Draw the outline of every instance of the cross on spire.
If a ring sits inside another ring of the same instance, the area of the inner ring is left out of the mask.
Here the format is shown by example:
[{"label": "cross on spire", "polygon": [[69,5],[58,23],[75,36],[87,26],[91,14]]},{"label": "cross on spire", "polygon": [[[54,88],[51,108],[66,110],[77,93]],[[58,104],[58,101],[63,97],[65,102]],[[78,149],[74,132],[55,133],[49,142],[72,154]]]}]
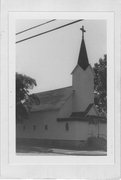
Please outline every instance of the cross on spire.
[{"label": "cross on spire", "polygon": [[84,33],[87,31],[83,28],[85,27],[83,25],[82,28],[79,29],[82,31],[82,40],[79,54],[78,61],[78,65],[84,70],[86,70],[87,66],[88,68],[89,63],[87,53],[85,44],[84,39]]},{"label": "cross on spire", "polygon": [[82,39],[84,39],[84,33],[87,31],[83,28],[85,27],[83,25],[82,28],[79,29],[82,31]]}]

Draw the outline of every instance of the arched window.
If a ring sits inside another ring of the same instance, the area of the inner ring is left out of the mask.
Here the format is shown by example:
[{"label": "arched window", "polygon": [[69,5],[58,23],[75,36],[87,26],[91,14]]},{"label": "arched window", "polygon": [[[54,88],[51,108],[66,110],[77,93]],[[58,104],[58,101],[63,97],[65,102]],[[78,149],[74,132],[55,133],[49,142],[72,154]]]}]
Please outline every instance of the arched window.
[{"label": "arched window", "polygon": [[26,130],[26,126],[24,124],[23,129],[24,132]]},{"label": "arched window", "polygon": [[48,125],[46,123],[45,128],[45,130],[48,130]]},{"label": "arched window", "polygon": [[36,129],[36,125],[33,125],[33,131],[37,130]]},{"label": "arched window", "polygon": [[69,131],[69,125],[70,124],[66,123],[65,128],[66,131]]}]

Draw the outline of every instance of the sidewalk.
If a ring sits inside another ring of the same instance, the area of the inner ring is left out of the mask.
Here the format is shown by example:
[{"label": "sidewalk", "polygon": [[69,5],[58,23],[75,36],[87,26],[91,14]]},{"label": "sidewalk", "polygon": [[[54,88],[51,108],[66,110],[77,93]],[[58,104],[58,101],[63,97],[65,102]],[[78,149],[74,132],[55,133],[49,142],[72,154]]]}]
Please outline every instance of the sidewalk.
[{"label": "sidewalk", "polygon": [[78,156],[106,156],[107,154],[107,152],[103,151],[86,151],[72,150],[62,149],[50,148],[36,147],[32,148],[30,147],[26,149],[25,147],[23,148],[22,148],[18,150],[17,151],[17,155],[55,155],[53,156],[57,155],[55,156],[60,155],[71,155],[75,156],[73,155]]},{"label": "sidewalk", "polygon": [[67,155],[74,155],[89,156],[106,156],[107,154],[107,152],[103,151],[85,151],[71,150],[57,149],[52,149],[52,152],[55,153]]}]

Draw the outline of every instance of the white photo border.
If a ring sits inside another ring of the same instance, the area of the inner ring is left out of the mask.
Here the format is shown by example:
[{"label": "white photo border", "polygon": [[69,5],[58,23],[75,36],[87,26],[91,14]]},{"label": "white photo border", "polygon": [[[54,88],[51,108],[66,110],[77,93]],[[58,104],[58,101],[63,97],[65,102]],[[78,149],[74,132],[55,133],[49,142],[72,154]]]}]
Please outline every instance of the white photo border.
[{"label": "white photo border", "polygon": [[[36,12],[38,13],[32,12],[25,12],[20,13],[14,12],[10,12],[9,15],[9,107],[9,136],[9,144],[11,144],[10,148],[9,149],[9,159],[10,163],[14,163],[37,164],[35,163],[44,164],[58,164],[71,164],[82,164],[80,165],[87,164],[107,164],[114,163],[114,129],[114,29],[113,31],[114,23],[114,14],[111,12],[89,12],[70,12],[72,13],[66,12]],[[107,103],[108,115],[107,120],[108,128],[106,129],[109,129],[107,135],[107,156],[66,156],[68,157],[62,156],[58,156],[54,157],[48,156],[24,156],[24,162],[21,156],[16,156],[15,144],[16,140],[15,127],[16,122],[15,117],[15,83],[16,61],[16,48],[17,44],[15,44],[16,39],[15,38],[15,24],[18,19],[52,19],[54,18],[59,19],[77,19],[100,20],[106,20],[107,22],[107,56],[110,61],[108,61],[107,68],[108,81],[107,86],[107,90],[108,98]],[[112,106],[110,106],[110,102],[112,102]],[[111,78],[110,79],[109,74],[111,74]],[[13,119],[12,123],[11,119]],[[110,122],[109,124],[109,120],[110,118]]]},{"label": "white photo border", "polygon": [[[32,4],[28,12],[12,12],[17,10],[17,5],[12,10],[12,5],[1,13],[3,18],[1,22],[2,24],[1,33],[2,31],[1,43],[3,47],[1,45],[1,113],[1,173],[3,177],[38,178],[83,178],[102,177],[103,174],[107,175],[103,177],[111,177],[114,175],[119,175],[119,162],[120,156],[118,157],[120,148],[118,149],[120,137],[120,81],[120,44],[119,39],[120,35],[119,16],[120,18],[119,8],[117,4],[114,6],[109,6],[103,5],[102,8],[95,12],[92,7],[87,10],[83,6],[83,13],[82,10],[73,12],[68,10],[68,7],[65,12],[62,12],[63,7],[60,6],[60,11],[55,12],[52,6],[51,11],[43,9],[44,12],[36,10],[36,11],[29,13],[30,9],[32,12]],[[112,104],[108,110],[109,114],[107,120],[108,118],[108,132],[107,137],[108,141],[108,149],[107,156],[93,157],[86,156],[82,157],[60,156],[62,157],[46,156],[41,157],[20,156],[16,156],[15,149],[15,82],[15,19],[31,18],[30,14],[36,19],[41,13],[41,18],[54,18],[58,15],[61,19],[65,17],[70,19],[74,17],[80,18],[81,13],[86,20],[86,15],[90,19],[95,19],[95,15],[100,13],[100,18],[106,18],[107,22],[107,56],[110,61],[107,66],[108,68],[108,85],[109,85],[107,93],[110,97],[111,102],[109,101],[107,102]],[[5,22],[2,21],[5,17]],[[115,118],[114,115],[114,109],[115,111]],[[2,88],[4,85],[5,89]],[[114,119],[110,121],[109,119]],[[14,121],[10,120],[14,119]],[[114,62],[113,57],[115,60]]]}]

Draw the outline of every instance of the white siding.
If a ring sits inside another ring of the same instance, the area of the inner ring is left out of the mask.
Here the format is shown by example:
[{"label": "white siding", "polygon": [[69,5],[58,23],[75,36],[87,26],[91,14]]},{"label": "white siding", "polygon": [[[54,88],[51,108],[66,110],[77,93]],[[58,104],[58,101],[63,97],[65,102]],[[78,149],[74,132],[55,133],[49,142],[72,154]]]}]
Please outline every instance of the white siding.
[{"label": "white siding", "polygon": [[[17,130],[17,135],[18,137],[35,138],[46,138],[50,136],[51,137],[55,133],[56,125],[56,120],[58,113],[58,111],[45,111],[41,112],[37,112],[31,113],[29,118],[25,123],[21,125],[22,126],[20,129],[20,124],[18,127]],[[36,130],[33,130],[33,125],[37,126],[36,127]],[[48,130],[45,130],[45,126],[47,125],[48,126]],[[26,128],[24,131],[23,128],[25,125],[26,127]]]},{"label": "white siding", "polygon": [[[98,134],[98,125],[92,124],[88,124],[88,122],[79,121],[75,121],[67,122],[68,121],[63,122],[59,122],[56,120],[55,113],[57,116],[58,112],[48,112],[44,113],[43,111],[39,117],[39,113],[32,115],[31,116],[30,120],[26,121],[27,122],[21,125],[17,125],[17,137],[22,138],[30,138],[49,139],[74,140],[87,140],[88,137],[93,136],[97,136]],[[101,124],[100,122],[99,127],[99,135],[106,137],[106,124]],[[67,131],[66,127],[66,123],[68,123],[68,125],[69,129]],[[45,130],[45,125],[49,126],[47,130]],[[36,128],[34,131],[33,129],[33,125],[37,127]],[[26,129],[24,130],[23,128],[25,125]],[[35,119],[32,118],[36,116],[36,119],[34,118]]]},{"label": "white siding", "polygon": [[107,124],[105,123],[99,123],[99,125],[97,124],[89,124],[88,133],[88,137],[93,136],[97,137],[99,134],[99,137],[104,137],[106,140],[107,134]]},{"label": "white siding", "polygon": [[89,104],[94,102],[94,81],[93,83],[94,76],[91,68],[89,65],[88,67],[85,71],[79,66],[77,66],[73,73],[73,87],[75,91],[75,95],[73,97],[73,111],[77,112],[79,111],[83,111],[87,108]]},{"label": "white siding", "polygon": [[[86,140],[88,136],[88,123],[86,122],[77,122],[79,121],[68,122],[69,127],[69,130],[66,130],[66,124],[67,122],[58,122],[57,119],[59,112],[57,111],[48,111],[46,112],[40,112],[32,113],[30,117],[24,124],[18,125],[17,126],[17,137],[22,138],[30,138],[49,139],[55,139],[74,140]],[[49,126],[47,130],[45,130],[45,125]],[[36,129],[34,130],[33,131],[33,126],[36,126]],[[24,129],[25,126],[25,131]]]},{"label": "white siding", "polygon": [[100,122],[99,127],[99,135],[107,139],[107,124],[103,124],[105,123],[101,124]]}]

